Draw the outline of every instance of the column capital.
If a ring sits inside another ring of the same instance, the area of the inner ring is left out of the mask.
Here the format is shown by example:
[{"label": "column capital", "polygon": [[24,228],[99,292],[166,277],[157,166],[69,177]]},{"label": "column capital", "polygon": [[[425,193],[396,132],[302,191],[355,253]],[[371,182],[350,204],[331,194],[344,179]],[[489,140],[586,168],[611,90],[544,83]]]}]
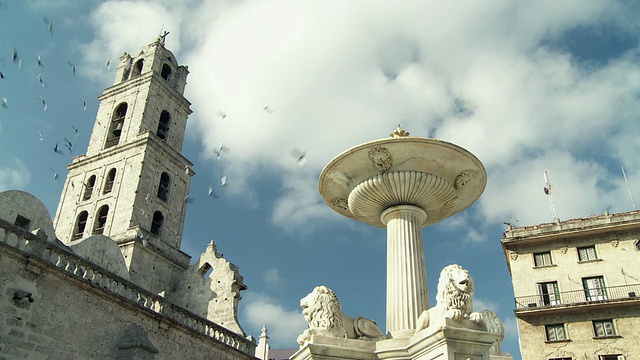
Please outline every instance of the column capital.
[{"label": "column capital", "polygon": [[381,216],[381,220],[384,224],[388,224],[391,219],[395,218],[399,215],[410,214],[417,218],[419,224],[423,223],[427,218],[427,213],[421,208],[417,206],[411,205],[397,205],[386,209],[382,212]]}]

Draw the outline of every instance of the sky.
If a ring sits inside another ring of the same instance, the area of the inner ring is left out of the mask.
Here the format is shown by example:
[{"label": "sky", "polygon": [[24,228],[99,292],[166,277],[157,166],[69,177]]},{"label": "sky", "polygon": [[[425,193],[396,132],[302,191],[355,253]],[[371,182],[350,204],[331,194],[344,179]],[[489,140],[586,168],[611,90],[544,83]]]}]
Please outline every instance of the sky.
[{"label": "sky", "polygon": [[[488,183],[483,195],[469,209],[423,230],[431,306],[435,305],[437,279],[442,268],[455,262],[468,269],[476,284],[475,310],[489,308],[499,315],[508,331],[502,349],[520,359],[511,280],[499,242],[507,223],[523,226],[553,221],[550,199],[543,191],[547,170],[552,187],[553,209],[560,220],[634,209],[633,195],[640,196],[640,157],[636,156],[640,106],[640,4],[633,1],[400,1],[310,1],[248,0],[244,1],[162,0],[149,1],[27,0],[0,0],[0,96],[7,99],[0,111],[0,190],[21,189],[38,196],[54,215],[71,157],[85,153],[98,106],[97,96],[114,82],[115,65],[124,51],[133,54],[167,30],[166,46],[190,72],[185,94],[192,104],[182,153],[195,164],[182,248],[196,259],[212,239],[224,257],[238,266],[248,288],[242,295],[238,317],[246,333],[259,338],[261,325],[268,325],[271,348],[296,347],[295,339],[307,326],[300,312],[298,301],[318,285],[326,285],[335,291],[346,315],[369,317],[385,329],[386,232],[334,213],[321,199],[317,183],[320,172],[333,157],[363,142],[385,138],[399,124],[413,136],[437,138],[461,146],[477,156],[487,169]],[[71,153],[55,154],[54,145],[72,142]],[[218,159],[214,152],[223,144],[229,150]],[[215,188],[218,198],[206,196],[209,184]],[[295,153],[305,153],[303,166],[296,161]],[[227,176],[227,187],[219,187],[219,176]],[[12,62],[14,48],[20,61]]]}]

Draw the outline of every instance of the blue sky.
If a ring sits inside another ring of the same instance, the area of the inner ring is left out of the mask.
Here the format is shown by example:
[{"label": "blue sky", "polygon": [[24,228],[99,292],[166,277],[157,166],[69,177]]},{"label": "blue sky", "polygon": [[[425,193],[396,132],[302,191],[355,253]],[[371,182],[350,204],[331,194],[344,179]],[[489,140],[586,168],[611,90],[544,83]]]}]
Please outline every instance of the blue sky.
[{"label": "blue sky", "polygon": [[[478,156],[488,171],[488,186],[479,201],[467,210],[423,231],[432,306],[439,272],[444,266],[456,262],[469,270],[477,285],[475,309],[491,308],[508,326],[503,349],[519,358],[512,289],[500,243],[505,221],[521,226],[551,221],[549,199],[543,193],[545,169],[550,173],[557,216],[562,219],[633,210],[621,170],[624,165],[632,194],[640,195],[640,158],[636,156],[640,89],[639,5],[632,1],[489,1],[456,3],[441,1],[366,2],[362,1],[89,1],[1,0],[0,5],[0,96],[6,98],[8,108],[0,107],[0,189],[23,189],[39,197],[54,215],[71,155],[56,155],[52,148],[66,138],[73,143],[73,155],[85,153],[98,105],[97,96],[113,82],[115,66],[105,67],[107,58],[114,64],[123,52],[135,53],[165,30],[170,32],[165,44],[190,71],[185,96],[193,103],[183,153],[195,166],[182,249],[197,258],[212,238],[227,259],[238,265],[248,287],[240,304],[240,321],[246,332],[258,338],[262,324],[268,325],[272,347],[295,347],[295,338],[306,326],[299,310],[299,300],[320,283],[335,290],[347,315],[372,317],[384,330],[386,232],[337,215],[323,203],[316,186],[321,169],[337,154],[363,142],[386,137],[399,123],[414,136],[433,137],[460,145]],[[291,154],[294,149],[306,152],[306,163],[301,168]],[[217,159],[213,151],[222,143],[231,150]],[[220,198],[207,197],[208,185],[213,185]],[[16,50],[22,66],[11,61],[12,48]],[[228,187],[218,187],[221,175],[227,175]],[[43,18],[52,20],[52,35]],[[39,96],[48,104],[45,112]],[[86,99],[86,112],[79,98]]]}]

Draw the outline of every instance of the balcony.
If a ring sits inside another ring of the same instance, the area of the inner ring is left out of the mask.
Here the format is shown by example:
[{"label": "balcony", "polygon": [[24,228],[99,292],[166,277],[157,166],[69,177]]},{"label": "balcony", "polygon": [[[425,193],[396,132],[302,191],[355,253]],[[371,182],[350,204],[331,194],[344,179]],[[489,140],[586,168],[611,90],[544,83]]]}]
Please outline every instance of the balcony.
[{"label": "balcony", "polygon": [[554,294],[542,294],[518,297],[515,298],[515,311],[518,312],[530,310],[562,308],[575,305],[583,305],[601,303],[607,303],[630,300],[640,300],[640,284],[635,284],[631,285],[617,286],[608,287],[601,289],[585,289],[562,292],[558,292]]}]

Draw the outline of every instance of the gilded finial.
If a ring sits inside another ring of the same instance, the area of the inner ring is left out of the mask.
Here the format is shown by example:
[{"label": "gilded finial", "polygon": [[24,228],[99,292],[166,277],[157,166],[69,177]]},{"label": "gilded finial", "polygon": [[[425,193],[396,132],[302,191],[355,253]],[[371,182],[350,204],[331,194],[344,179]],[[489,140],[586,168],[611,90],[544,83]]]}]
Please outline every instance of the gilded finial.
[{"label": "gilded finial", "polygon": [[398,124],[398,126],[396,130],[390,134],[390,137],[395,138],[409,137],[410,133],[401,128],[400,124]]}]

